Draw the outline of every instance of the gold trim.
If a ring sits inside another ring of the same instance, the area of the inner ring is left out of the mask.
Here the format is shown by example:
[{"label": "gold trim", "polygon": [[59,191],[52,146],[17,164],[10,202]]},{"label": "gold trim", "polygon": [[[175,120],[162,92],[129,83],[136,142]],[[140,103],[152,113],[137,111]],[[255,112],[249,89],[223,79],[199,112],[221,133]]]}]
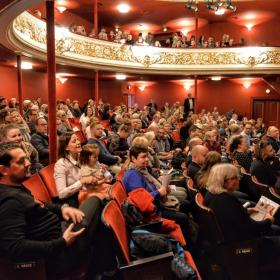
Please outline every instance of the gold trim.
[{"label": "gold trim", "polygon": [[[56,34],[56,49],[57,57],[63,59],[70,61],[74,61],[88,65],[88,68],[98,65],[106,67],[110,66],[145,71],[155,70],[159,72],[190,71],[196,70],[205,71],[235,71],[250,72],[258,70],[257,72],[270,70],[279,71],[280,63],[280,48],[255,47],[251,47],[220,49],[172,49],[122,45],[115,43],[93,39],[64,31],[56,27]],[[29,12],[24,12],[13,21],[13,35],[22,43],[41,52],[46,52],[46,26],[45,22],[33,16]]]}]

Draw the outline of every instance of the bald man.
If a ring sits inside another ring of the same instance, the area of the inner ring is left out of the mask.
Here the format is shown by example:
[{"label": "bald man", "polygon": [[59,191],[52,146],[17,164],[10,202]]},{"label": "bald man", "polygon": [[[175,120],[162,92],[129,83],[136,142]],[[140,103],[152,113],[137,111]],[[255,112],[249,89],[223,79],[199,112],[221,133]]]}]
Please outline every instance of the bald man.
[{"label": "bald man", "polygon": [[197,145],[193,147],[192,152],[192,160],[190,164],[188,165],[187,174],[193,181],[197,173],[200,169],[203,164],[204,164],[205,160],[205,156],[207,155],[208,151],[208,150],[205,146],[199,145]]},{"label": "bald man", "polygon": [[269,126],[267,132],[267,142],[271,144],[271,145],[275,151],[275,153],[278,153],[280,149],[279,134],[279,130],[278,128],[274,126]]}]

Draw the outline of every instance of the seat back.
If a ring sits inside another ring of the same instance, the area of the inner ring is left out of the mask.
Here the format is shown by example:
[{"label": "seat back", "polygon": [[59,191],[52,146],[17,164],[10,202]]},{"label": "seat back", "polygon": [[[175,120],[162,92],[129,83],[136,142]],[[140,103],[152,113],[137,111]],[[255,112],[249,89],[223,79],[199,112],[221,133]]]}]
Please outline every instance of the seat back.
[{"label": "seat back", "polygon": [[196,194],[195,198],[195,202],[197,207],[197,214],[199,222],[199,229],[200,237],[204,240],[205,240],[209,241],[212,245],[219,244],[223,243],[224,239],[222,232],[219,226],[214,213],[211,209],[203,205],[203,198],[200,194]]},{"label": "seat back", "polygon": [[124,187],[121,181],[116,181],[114,185],[112,187],[110,191],[110,195],[115,199],[120,208],[123,202],[127,197],[127,195]]},{"label": "seat back", "polygon": [[47,188],[49,193],[52,198],[57,198],[58,196],[57,190],[54,177],[54,164],[51,164],[43,168],[40,172],[40,174]]},{"label": "seat back", "polygon": [[189,199],[191,202],[194,201],[196,194],[200,192],[198,190],[194,188],[194,184],[193,180],[189,177],[187,177],[187,187],[189,198]]},{"label": "seat back", "polygon": [[262,195],[263,195],[267,197],[271,196],[270,195],[269,188],[269,186],[262,184],[258,182],[255,176],[253,176],[251,177],[250,186],[249,184],[250,191],[253,195],[254,199],[254,201],[258,201]]},{"label": "seat back", "polygon": [[106,226],[112,230],[115,237],[118,243],[120,250],[122,254],[123,261],[127,264],[130,262],[129,245],[129,240],[127,231],[126,226],[126,222],[124,217],[116,201],[115,200],[111,200],[105,207],[103,210],[102,215],[102,221]]},{"label": "seat back", "polygon": [[38,173],[36,173],[31,177],[23,182],[23,184],[26,188],[30,190],[35,199],[39,200],[44,202],[51,203],[51,198],[45,185]]}]

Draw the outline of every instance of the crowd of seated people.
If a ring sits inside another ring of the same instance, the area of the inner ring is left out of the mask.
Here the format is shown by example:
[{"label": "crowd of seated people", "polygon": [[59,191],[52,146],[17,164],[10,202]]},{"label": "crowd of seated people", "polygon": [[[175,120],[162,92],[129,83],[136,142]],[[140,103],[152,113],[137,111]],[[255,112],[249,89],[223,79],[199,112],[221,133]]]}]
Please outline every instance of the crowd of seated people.
[{"label": "crowd of seated people", "polygon": [[244,46],[246,41],[242,38],[237,42],[227,34],[223,34],[223,35],[220,41],[211,36],[207,38],[203,35],[199,38],[197,42],[193,34],[189,39],[184,35],[178,32],[173,33],[172,36],[164,41],[158,40],[156,36],[149,32],[145,35],[139,32],[137,36],[133,36],[130,31],[114,30],[110,30],[108,33],[105,28],[101,28],[99,33],[95,34],[94,28],[88,34],[83,26],[72,24],[69,29],[72,32],[79,35],[87,36],[91,38],[96,38],[102,40],[124,44],[133,45],[161,47],[184,48],[196,48],[196,44],[198,48],[216,48],[233,47]]},{"label": "crowd of seated people", "polygon": [[[266,128],[261,119],[256,120],[240,119],[233,109],[224,115],[219,113],[216,106],[211,113],[204,110],[197,114],[191,112],[186,117],[183,106],[178,101],[172,105],[165,103],[161,109],[153,100],[141,109],[136,103],[129,109],[124,103],[112,108],[100,99],[98,103],[90,99],[83,107],[77,100],[57,100],[57,131],[59,150],[59,158],[54,166],[54,179],[60,205],[54,207],[47,204],[42,212],[30,195],[21,185],[29,173],[36,174],[49,164],[48,114],[47,105],[42,103],[41,99],[24,101],[23,105],[24,113],[20,115],[17,102],[14,98],[9,101],[0,96],[0,175],[0,213],[7,218],[0,220],[0,251],[14,259],[24,259],[24,254],[31,257],[41,255],[47,258],[50,263],[56,263],[54,273],[62,273],[79,264],[75,262],[75,255],[78,251],[82,259],[90,254],[89,245],[106,248],[106,267],[102,266],[102,270],[114,274],[116,253],[107,229],[101,225],[100,214],[104,206],[111,199],[110,190],[116,178],[121,179],[128,196],[140,190],[149,194],[153,203],[157,208],[157,214],[178,224],[190,250],[196,250],[196,235],[193,224],[197,222],[187,193],[187,186],[180,182],[175,188],[164,184],[162,174],[173,168],[183,180],[190,180],[205,199],[205,205],[213,209],[228,241],[257,237],[263,233],[267,236],[274,235],[272,247],[279,248],[280,233],[278,219],[268,215],[263,222],[254,223],[248,215],[255,210],[243,208],[241,202],[253,200],[248,194],[237,192],[240,175],[251,173],[259,182],[273,188],[280,194],[280,152],[279,129],[273,126]],[[73,230],[74,226],[83,220],[85,215],[88,219],[87,229],[80,228]],[[83,230],[87,232],[98,232],[94,237],[88,234],[83,239]],[[60,227],[60,222],[63,218],[68,222],[66,227]],[[93,261],[97,263],[102,260],[92,254]],[[64,265],[62,259],[65,255],[69,265]],[[32,219],[31,209],[38,219]],[[16,242],[17,233],[23,238]],[[271,247],[264,242],[265,251]],[[15,217],[11,227],[9,219]],[[10,238],[11,228],[16,229]],[[228,214],[222,212],[229,207]],[[39,231],[34,231],[37,223]],[[27,217],[21,211],[27,211]],[[48,231],[43,230],[49,225]],[[22,226],[23,222],[27,230]]]}]

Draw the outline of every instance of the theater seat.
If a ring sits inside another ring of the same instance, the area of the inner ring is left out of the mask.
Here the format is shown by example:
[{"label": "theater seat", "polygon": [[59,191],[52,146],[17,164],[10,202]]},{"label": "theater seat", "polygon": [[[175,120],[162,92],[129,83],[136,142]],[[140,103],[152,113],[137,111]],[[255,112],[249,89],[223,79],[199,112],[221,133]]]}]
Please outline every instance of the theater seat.
[{"label": "theater seat", "polygon": [[172,252],[163,254],[134,261],[131,261],[130,257],[129,246],[129,240],[128,233],[126,227],[126,222],[116,201],[112,200],[105,206],[102,215],[102,220],[105,225],[112,230],[112,232],[119,246],[120,252],[118,257],[120,265],[119,269],[123,280],[147,280],[158,279],[165,280],[174,279],[174,276],[171,271],[171,259],[174,257]]},{"label": "theater seat", "polygon": [[51,198],[56,200],[58,199],[58,195],[55,182],[54,175],[54,164],[51,164],[43,168],[40,172],[40,174],[44,182],[51,197]]},{"label": "theater seat", "polygon": [[259,243],[258,239],[230,243],[225,243],[223,235],[214,213],[211,209],[203,205],[200,200],[197,193],[195,200],[197,206],[199,226],[199,243],[204,251],[203,259],[207,262],[209,271],[210,271],[211,275],[207,275],[208,279],[228,279],[239,280],[258,279],[259,259]]},{"label": "theater seat", "polygon": [[116,181],[114,185],[112,187],[110,191],[110,196],[114,199],[115,199],[118,204],[118,205],[120,208],[123,202],[127,197],[127,195],[125,189],[123,185],[120,181]]},{"label": "theater seat", "polygon": [[51,203],[51,198],[45,185],[38,173],[36,173],[31,177],[23,182],[23,184],[26,188],[30,190],[35,199],[38,200],[49,203]]}]

